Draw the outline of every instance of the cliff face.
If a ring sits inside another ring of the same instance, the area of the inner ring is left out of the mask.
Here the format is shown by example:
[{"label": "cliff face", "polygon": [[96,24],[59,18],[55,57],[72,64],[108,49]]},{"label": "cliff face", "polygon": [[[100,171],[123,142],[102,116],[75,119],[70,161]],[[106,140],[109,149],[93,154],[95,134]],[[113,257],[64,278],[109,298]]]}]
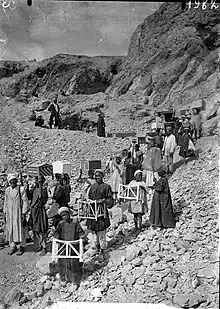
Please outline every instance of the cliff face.
[{"label": "cliff face", "polygon": [[0,62],[0,83],[1,93],[6,96],[13,98],[17,97],[19,99],[20,94],[26,94],[27,98],[36,97],[43,97],[62,89],[63,94],[69,95],[74,94],[93,94],[99,92],[104,92],[110,84],[113,76],[120,70],[120,67],[123,57],[91,57],[60,54],[40,62],[34,61],[26,62],[12,62],[8,61]]},{"label": "cliff face", "polygon": [[199,9],[190,9],[181,10],[181,3],[165,3],[156,12],[145,19],[143,23],[139,25],[132,36],[127,57],[122,70],[113,80],[111,85],[106,92],[116,97],[125,94],[134,93],[138,93],[144,97],[149,99],[149,104],[155,107],[162,104],[166,106],[184,107],[199,99],[210,99],[219,93],[220,82],[219,78],[220,40],[220,9],[211,9],[210,6],[205,10]]},{"label": "cliff face", "polygon": [[[173,107],[178,110],[192,107],[199,100],[203,100],[203,115],[205,120],[210,119],[207,123],[207,131],[214,132],[220,118],[220,76],[219,72],[220,58],[220,9],[211,9],[209,4],[206,10],[198,9],[181,9],[181,3],[165,3],[153,14],[147,17],[137,28],[131,38],[127,57],[91,57],[76,55],[60,54],[40,62],[34,61],[16,63],[16,62],[0,62],[0,93],[15,105],[20,102],[25,103],[23,107],[28,112],[40,105],[42,101],[54,98],[54,94],[60,89],[59,101],[65,121],[75,123],[71,128],[75,129],[79,127],[77,121],[81,112],[85,113],[87,119],[96,121],[97,113],[101,108],[105,113],[108,130],[112,132],[143,129],[151,122],[156,107],[166,108]],[[210,118],[210,114],[213,108],[217,109],[214,119]]]}]

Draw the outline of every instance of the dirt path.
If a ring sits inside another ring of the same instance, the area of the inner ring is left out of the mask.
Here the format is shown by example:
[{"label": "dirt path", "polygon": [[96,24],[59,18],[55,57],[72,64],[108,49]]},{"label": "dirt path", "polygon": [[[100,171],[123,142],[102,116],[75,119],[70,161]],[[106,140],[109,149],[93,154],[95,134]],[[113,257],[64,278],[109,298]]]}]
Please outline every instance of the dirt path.
[{"label": "dirt path", "polygon": [[33,244],[28,244],[25,253],[21,256],[15,255],[11,256],[7,255],[11,248],[7,247],[0,249],[0,303],[4,299],[5,295],[13,288],[17,286],[25,290],[25,288],[29,287],[38,278],[40,274],[37,268],[36,269],[36,264],[40,257],[38,253],[37,254],[33,252]]}]

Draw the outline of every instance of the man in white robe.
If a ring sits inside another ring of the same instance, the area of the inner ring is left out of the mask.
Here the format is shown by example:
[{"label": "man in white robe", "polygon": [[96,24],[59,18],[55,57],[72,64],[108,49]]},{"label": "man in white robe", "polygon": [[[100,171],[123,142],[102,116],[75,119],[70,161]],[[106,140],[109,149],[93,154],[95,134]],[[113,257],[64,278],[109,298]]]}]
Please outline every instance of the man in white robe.
[{"label": "man in white robe", "polygon": [[163,147],[162,152],[164,157],[164,161],[167,167],[169,175],[173,173],[173,156],[177,146],[176,139],[174,135],[172,133],[172,127],[168,125],[166,134],[167,133],[165,138]]},{"label": "man in white robe", "polygon": [[[25,225],[26,219],[26,215],[29,209],[29,204],[25,189],[22,187],[18,186],[18,178],[16,174],[9,174],[7,179],[10,186],[5,190],[5,196],[4,209],[3,209],[6,220],[6,231],[7,239],[11,248],[9,255],[14,254],[17,250],[17,255],[21,255],[24,253],[26,245],[26,230],[27,226]],[[17,247],[18,244],[18,249]]]}]

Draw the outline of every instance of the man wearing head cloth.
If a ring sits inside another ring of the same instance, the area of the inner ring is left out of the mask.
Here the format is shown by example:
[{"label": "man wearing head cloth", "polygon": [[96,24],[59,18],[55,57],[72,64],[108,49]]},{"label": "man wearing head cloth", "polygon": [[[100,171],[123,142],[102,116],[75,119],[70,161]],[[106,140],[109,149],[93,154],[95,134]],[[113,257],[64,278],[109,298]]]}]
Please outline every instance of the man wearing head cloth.
[{"label": "man wearing head cloth", "polygon": [[175,226],[175,222],[172,202],[171,195],[169,187],[169,184],[166,175],[166,168],[165,166],[161,166],[159,170],[158,169],[159,180],[155,179],[154,192],[151,207],[149,219],[150,224],[155,228],[161,228],[159,229],[168,228],[174,228]]},{"label": "man wearing head cloth", "polygon": [[108,209],[113,207],[113,194],[110,185],[107,184],[103,182],[104,173],[103,170],[99,169],[95,171],[95,177],[96,183],[91,186],[89,193],[89,199],[92,200],[96,200],[97,204],[97,205],[101,207],[103,213],[103,217],[98,217],[97,221],[94,219],[87,219],[87,220],[86,224],[88,229],[89,229],[93,232],[95,243],[96,248],[98,252],[99,253],[103,253],[103,252],[106,247],[106,229],[110,226],[110,222]]},{"label": "man wearing head cloth", "polygon": [[48,227],[48,220],[46,212],[45,204],[47,203],[48,198],[48,194],[47,189],[45,186],[43,187],[45,180],[44,176],[38,176],[40,177],[36,179],[36,184],[32,191],[30,193],[30,197],[31,203],[30,207],[31,209],[30,222],[29,223],[33,231],[33,239],[35,248],[35,252],[37,252],[41,251],[40,255],[45,255],[47,251],[46,246]]},{"label": "man wearing head cloth", "polygon": [[177,147],[176,138],[172,132],[172,127],[170,126],[168,126],[166,130],[166,136],[164,142],[163,148],[162,150],[164,158],[165,164],[166,164],[168,169],[168,173],[171,174],[173,173],[173,158],[176,147]]},{"label": "man wearing head cloth", "polygon": [[[11,248],[9,255],[14,254],[17,250],[17,255],[23,255],[26,245],[26,215],[28,211],[29,207],[28,199],[24,187],[18,186],[18,176],[15,174],[9,174],[7,178],[9,185],[5,192],[5,198],[3,211],[6,218],[6,236],[8,241]],[[19,250],[17,247],[18,244]]]}]

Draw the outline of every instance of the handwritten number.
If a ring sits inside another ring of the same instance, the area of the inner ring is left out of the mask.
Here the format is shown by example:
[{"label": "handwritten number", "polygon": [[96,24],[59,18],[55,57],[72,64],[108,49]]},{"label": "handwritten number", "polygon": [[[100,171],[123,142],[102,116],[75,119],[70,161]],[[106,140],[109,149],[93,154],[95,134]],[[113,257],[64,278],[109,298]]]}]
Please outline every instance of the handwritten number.
[{"label": "handwritten number", "polygon": [[195,1],[195,6],[194,7],[195,9],[199,8],[200,4],[200,1]]},{"label": "handwritten number", "polygon": [[188,9],[191,9],[192,4],[190,0],[189,2],[186,2],[186,6],[188,6]]},{"label": "handwritten number", "polygon": [[205,1],[203,1],[202,4],[202,10],[205,10],[207,8],[206,3],[209,1],[207,0]]}]

